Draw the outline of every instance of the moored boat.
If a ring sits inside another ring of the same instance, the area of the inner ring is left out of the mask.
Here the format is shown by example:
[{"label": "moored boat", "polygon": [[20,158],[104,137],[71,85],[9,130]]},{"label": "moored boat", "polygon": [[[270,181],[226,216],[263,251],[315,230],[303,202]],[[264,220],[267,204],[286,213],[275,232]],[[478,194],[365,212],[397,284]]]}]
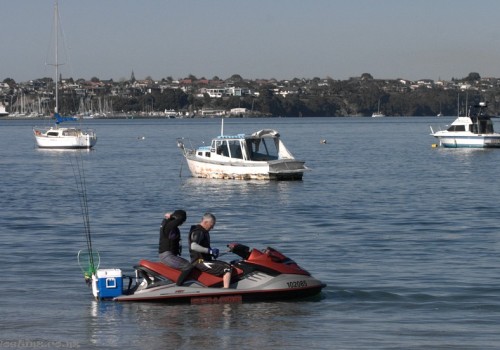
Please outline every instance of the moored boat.
[{"label": "moored boat", "polygon": [[57,0],[56,0],[54,7],[55,33],[56,40],[55,51],[55,103],[54,118],[57,120],[55,126],[47,127],[33,127],[33,133],[35,138],[36,144],[39,148],[62,149],[79,149],[84,148],[88,149],[93,147],[97,141],[97,137],[95,131],[92,129],[86,129],[74,127],[62,127],[58,124],[68,121],[76,121],[78,118],[70,117],[61,117],[58,112],[59,100],[59,90],[58,86],[59,78],[58,66],[59,68],[58,57],[57,38],[59,34],[58,24],[59,16]]},{"label": "moored boat", "polygon": [[265,129],[249,134],[224,135],[222,126],[221,135],[212,139],[210,146],[190,147],[185,144],[187,140],[183,138],[177,140],[178,146],[182,151],[193,177],[220,179],[268,180],[301,180],[304,172],[308,169],[301,160],[297,160],[285,146],[277,130]]},{"label": "moored boat", "polygon": [[97,141],[97,137],[95,131],[92,129],[85,129],[73,127],[60,127],[56,122],[56,125],[52,127],[34,127],[33,131],[38,148],[65,149],[88,149],[93,147]]},{"label": "moored boat", "polygon": [[382,113],[380,109],[380,100],[379,98],[378,104],[378,108],[377,112],[373,112],[372,115],[372,117],[378,118],[381,117],[385,117],[385,114]]},{"label": "moored boat", "polygon": [[486,115],[487,104],[482,102],[477,105],[471,107],[466,116],[459,116],[445,130],[435,130],[431,125],[431,135],[438,139],[440,146],[448,148],[500,148],[500,133],[495,132],[492,120],[490,116]]},{"label": "moored boat", "polygon": [[9,112],[7,112],[5,107],[3,103],[0,103],[0,117],[5,117],[9,115]]}]

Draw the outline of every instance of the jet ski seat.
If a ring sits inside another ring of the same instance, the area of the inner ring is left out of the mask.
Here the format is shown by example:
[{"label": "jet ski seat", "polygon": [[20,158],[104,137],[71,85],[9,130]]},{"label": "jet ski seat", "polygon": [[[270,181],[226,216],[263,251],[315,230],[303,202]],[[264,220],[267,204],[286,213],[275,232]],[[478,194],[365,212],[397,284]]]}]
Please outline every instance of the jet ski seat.
[{"label": "jet ski seat", "polygon": [[[143,270],[145,269],[170,280],[175,283],[179,278],[182,272],[181,270],[175,269],[164,264],[160,262],[155,262],[142,259],[137,267]],[[223,285],[222,277],[215,276],[205,272],[200,271],[196,268],[193,268],[185,280],[185,281],[194,280],[203,285],[207,287],[219,287]]]}]

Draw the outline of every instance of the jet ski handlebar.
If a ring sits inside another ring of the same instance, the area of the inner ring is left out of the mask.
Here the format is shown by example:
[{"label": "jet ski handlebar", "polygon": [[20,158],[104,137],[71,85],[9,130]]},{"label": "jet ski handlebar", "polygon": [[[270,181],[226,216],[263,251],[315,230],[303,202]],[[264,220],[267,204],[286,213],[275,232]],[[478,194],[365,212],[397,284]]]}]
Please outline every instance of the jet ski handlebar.
[{"label": "jet ski handlebar", "polygon": [[229,251],[239,256],[244,259],[246,259],[249,257],[250,253],[250,248],[247,246],[234,242],[236,243],[231,243],[226,246],[229,248]]}]

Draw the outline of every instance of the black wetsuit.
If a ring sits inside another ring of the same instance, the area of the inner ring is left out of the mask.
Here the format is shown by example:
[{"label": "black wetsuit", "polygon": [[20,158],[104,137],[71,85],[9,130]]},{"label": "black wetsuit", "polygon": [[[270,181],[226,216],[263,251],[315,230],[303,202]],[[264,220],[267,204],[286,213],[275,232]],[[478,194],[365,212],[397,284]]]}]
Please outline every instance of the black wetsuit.
[{"label": "black wetsuit", "polygon": [[210,236],[208,231],[204,229],[201,225],[193,225],[191,228],[188,241],[189,249],[190,253],[191,261],[194,262],[201,259],[208,261],[212,260],[212,256],[207,253],[202,253],[195,251],[191,249],[191,243],[194,242],[203,247],[210,249]]},{"label": "black wetsuit", "polygon": [[159,247],[159,257],[162,262],[171,267],[179,269],[184,269],[189,267],[190,265],[188,261],[180,257],[182,249],[180,231],[178,227],[180,225],[186,220],[186,214],[183,210],[178,210],[173,213],[169,219],[163,219],[160,230]]},{"label": "black wetsuit", "polygon": [[202,253],[195,251],[191,249],[191,245],[193,242],[197,244],[210,250],[210,236],[208,231],[204,229],[201,225],[196,225],[191,227],[189,238],[189,247],[190,251],[191,261],[199,270],[218,276],[222,276],[226,273],[231,271],[231,265],[223,261],[214,260],[211,254],[207,253]]},{"label": "black wetsuit", "polygon": [[164,252],[169,251],[174,255],[178,256],[181,255],[182,247],[181,249],[180,240],[181,240],[180,233],[178,226],[183,223],[183,218],[172,218],[172,217],[168,219],[163,219],[160,230],[159,249],[160,254]]}]

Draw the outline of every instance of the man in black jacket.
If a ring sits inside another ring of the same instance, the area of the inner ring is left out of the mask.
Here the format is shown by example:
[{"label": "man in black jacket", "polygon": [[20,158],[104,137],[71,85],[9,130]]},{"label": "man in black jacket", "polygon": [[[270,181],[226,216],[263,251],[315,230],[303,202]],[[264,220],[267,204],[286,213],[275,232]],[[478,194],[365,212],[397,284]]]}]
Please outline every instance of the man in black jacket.
[{"label": "man in black jacket", "polygon": [[189,235],[189,246],[191,261],[199,270],[218,276],[222,276],[224,289],[229,287],[231,276],[231,265],[225,262],[216,260],[219,255],[219,249],[211,247],[209,231],[215,226],[216,220],[215,216],[210,213],[205,213],[200,223],[200,224],[192,226]]},{"label": "man in black jacket", "polygon": [[161,225],[159,243],[159,257],[161,262],[173,268],[185,270],[191,266],[190,262],[180,256],[182,251],[180,231],[179,228],[186,220],[187,216],[185,210],[177,210],[172,213],[166,213]]}]

